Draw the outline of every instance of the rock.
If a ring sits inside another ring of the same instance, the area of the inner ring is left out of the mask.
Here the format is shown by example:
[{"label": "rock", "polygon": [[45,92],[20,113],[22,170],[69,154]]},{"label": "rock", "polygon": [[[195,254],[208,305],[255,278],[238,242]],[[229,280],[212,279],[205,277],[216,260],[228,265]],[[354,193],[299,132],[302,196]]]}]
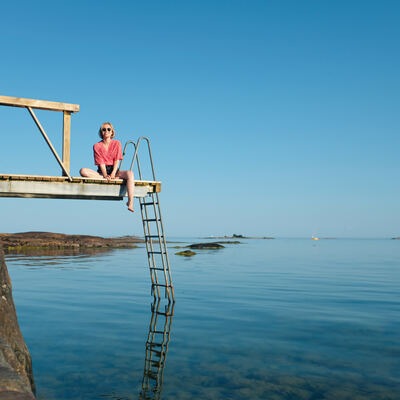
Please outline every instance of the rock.
[{"label": "rock", "polygon": [[186,251],[181,251],[174,254],[181,256],[190,257],[196,255],[196,253],[190,250],[184,250]]},{"label": "rock", "polygon": [[15,306],[13,300],[11,283],[4,257],[4,253],[0,244],[0,400],[12,400],[16,399],[27,400],[31,400],[35,398],[33,394],[35,391],[32,368],[31,358],[18,324]]},{"label": "rock", "polygon": [[111,250],[117,248],[136,248],[138,243],[143,243],[142,239],[132,236],[127,236],[112,238],[105,238],[97,236],[83,235],[70,235],[58,233],[44,232],[24,232],[22,233],[0,233],[0,245],[3,245],[4,252],[9,253],[39,254],[46,253],[72,253],[89,252]]},{"label": "rock", "polygon": [[224,248],[224,246],[217,242],[209,242],[207,243],[199,243],[188,245],[187,247],[191,249],[219,249]]}]

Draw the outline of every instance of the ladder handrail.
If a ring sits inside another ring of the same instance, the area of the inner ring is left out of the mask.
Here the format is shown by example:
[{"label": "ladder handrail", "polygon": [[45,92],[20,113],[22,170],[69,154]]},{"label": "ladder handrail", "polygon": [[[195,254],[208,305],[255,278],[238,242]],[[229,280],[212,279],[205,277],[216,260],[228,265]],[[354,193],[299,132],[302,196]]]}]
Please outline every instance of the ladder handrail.
[{"label": "ladder handrail", "polygon": [[[130,140],[126,142],[123,149],[123,153],[122,154],[123,158],[119,166],[120,170],[123,162],[124,162],[127,148],[130,144],[132,144],[134,148],[134,152],[136,152],[136,143],[132,140]],[[132,168],[129,169],[132,170]]]},{"label": "ladder handrail", "polygon": [[152,175],[153,180],[156,181],[154,166],[152,154],[151,149],[150,140],[149,138],[145,136],[141,136],[141,138],[140,136],[135,144],[135,142],[131,140],[126,142],[124,146],[123,153],[123,157],[125,157],[127,147],[131,144],[134,146],[134,152],[131,163],[130,168],[131,171],[133,171],[135,161],[137,161],[139,177],[139,179],[142,179],[142,177],[139,160],[138,155],[139,148],[142,141],[146,141],[150,163]]}]

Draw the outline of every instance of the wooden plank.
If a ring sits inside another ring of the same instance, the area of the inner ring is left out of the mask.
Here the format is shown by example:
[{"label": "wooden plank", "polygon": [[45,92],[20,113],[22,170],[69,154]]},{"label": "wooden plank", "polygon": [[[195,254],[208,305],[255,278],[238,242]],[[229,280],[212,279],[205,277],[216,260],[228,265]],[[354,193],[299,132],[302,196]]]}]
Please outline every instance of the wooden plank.
[{"label": "wooden plank", "polygon": [[36,198],[71,199],[89,199],[112,200],[122,200],[126,191],[125,185],[110,185],[106,186],[94,184],[70,183],[72,182],[41,181],[9,180],[7,181],[0,181],[0,196],[7,197]]},{"label": "wooden plank", "polygon": [[[44,198],[65,199],[117,200],[122,200],[126,195],[126,186],[124,181],[120,179],[116,180],[108,181],[104,179],[98,179],[77,177],[73,177],[71,182],[67,177],[43,176],[2,174],[0,177],[0,197]],[[150,193],[161,192],[161,182],[155,181],[144,181],[135,181],[135,197],[145,197]]]},{"label": "wooden plank", "polygon": [[[68,177],[58,176],[34,175],[8,174],[0,174],[0,181],[7,181],[11,180],[16,181],[34,181],[55,182],[68,183],[69,181]],[[121,185],[125,182],[121,179],[108,180],[101,178],[92,178],[76,177],[72,177],[72,182],[77,183],[87,184],[108,185]],[[151,186],[155,189],[153,191],[158,193],[161,192],[161,181],[139,180],[135,180],[135,188],[145,186]]]},{"label": "wooden plank", "polygon": [[[63,164],[68,174],[70,173],[70,139],[71,117],[71,113],[66,111],[64,111],[63,116],[63,140],[62,153],[63,151],[62,160]],[[68,175],[63,172],[62,170],[62,172],[63,175]]]},{"label": "wooden plank", "polygon": [[72,113],[75,112],[79,112],[80,107],[78,104],[74,104],[42,100],[31,99],[14,97],[0,95],[0,105],[10,106],[17,107],[31,107],[37,109],[49,110],[54,111],[67,111]]}]

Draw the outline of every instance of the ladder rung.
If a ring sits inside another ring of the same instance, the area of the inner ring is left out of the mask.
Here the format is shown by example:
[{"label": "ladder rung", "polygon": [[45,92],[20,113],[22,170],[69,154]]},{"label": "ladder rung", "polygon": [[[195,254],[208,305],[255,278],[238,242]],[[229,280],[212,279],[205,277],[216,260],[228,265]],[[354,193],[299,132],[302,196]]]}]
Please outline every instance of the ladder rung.
[{"label": "ladder rung", "polygon": [[144,222],[154,222],[161,221],[161,219],[159,218],[151,218],[149,219],[143,219]]},{"label": "ladder rung", "polygon": [[153,343],[148,343],[149,347],[161,347],[162,345],[161,343],[157,343],[151,342]]},{"label": "ladder rung", "polygon": [[150,267],[150,270],[155,270],[164,271],[164,268],[158,267]]},{"label": "ladder rung", "polygon": [[[161,315],[167,317],[173,315],[173,314],[166,312],[157,312],[157,315]],[[166,335],[169,335],[169,332],[165,332]]]},{"label": "ladder rung", "polygon": [[168,287],[173,287],[171,285],[161,284],[157,283],[153,283],[152,286]]},{"label": "ladder rung", "polygon": [[160,357],[163,355],[162,346],[159,348],[162,350],[150,349],[151,356],[152,355],[154,357],[162,358]]},{"label": "ladder rung", "polygon": [[162,238],[165,236],[163,235],[145,235],[145,238]]},{"label": "ladder rung", "polygon": [[148,251],[148,254],[166,254],[165,250],[164,252],[160,251],[159,251]]},{"label": "ladder rung", "polygon": [[155,343],[157,344],[158,349],[154,348],[151,348],[149,349],[152,355],[156,355],[161,356],[163,353],[163,348],[165,347],[165,343],[164,342],[158,343],[160,342]]},{"label": "ladder rung", "polygon": [[144,202],[142,203],[141,204],[141,205],[146,206],[158,204],[155,202]]}]

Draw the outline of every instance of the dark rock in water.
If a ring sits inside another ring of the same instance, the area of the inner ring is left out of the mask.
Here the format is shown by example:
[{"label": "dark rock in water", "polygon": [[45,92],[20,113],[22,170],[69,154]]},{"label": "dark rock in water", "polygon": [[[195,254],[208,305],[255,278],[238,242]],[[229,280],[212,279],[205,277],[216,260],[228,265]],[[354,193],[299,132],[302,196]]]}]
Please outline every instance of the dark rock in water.
[{"label": "dark rock in water", "polygon": [[181,256],[190,257],[196,255],[196,253],[190,250],[184,250],[186,251],[181,251],[174,254]]},{"label": "dark rock in water", "polygon": [[193,244],[186,246],[192,249],[219,249],[224,248],[224,246],[217,242],[211,242],[207,243],[199,243]]},{"label": "dark rock in water", "polygon": [[13,300],[11,283],[4,257],[4,253],[0,244],[0,400],[16,399],[27,400],[31,400],[35,399],[34,395],[35,387],[33,378],[31,358],[27,347],[20,330],[17,318],[15,306]]}]

